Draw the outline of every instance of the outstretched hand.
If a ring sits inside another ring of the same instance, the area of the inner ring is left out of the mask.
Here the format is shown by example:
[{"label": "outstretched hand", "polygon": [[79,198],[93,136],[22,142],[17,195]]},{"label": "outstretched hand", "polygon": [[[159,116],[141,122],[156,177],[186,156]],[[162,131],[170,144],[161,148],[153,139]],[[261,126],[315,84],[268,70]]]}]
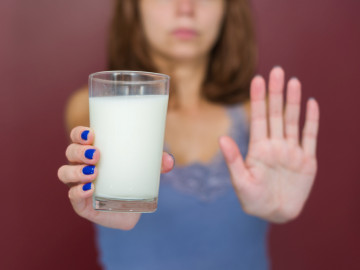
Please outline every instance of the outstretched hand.
[{"label": "outstretched hand", "polygon": [[295,78],[290,79],[287,85],[287,91],[285,113],[283,113],[284,71],[279,67],[274,67],[270,73],[268,103],[266,99],[266,87],[264,79],[260,76],[256,76],[251,82],[251,101],[250,136],[249,148],[246,160],[242,157],[236,144],[231,138],[224,136],[220,138],[220,146],[228,166],[235,191],[245,212],[252,215],[257,216],[272,222],[281,223],[294,219],[299,215],[309,194],[314,181],[317,169],[316,148],[319,119],[319,105],[314,99],[309,99],[307,103],[305,124],[303,130],[301,144],[299,137],[299,124],[301,93],[301,86],[299,80]]}]

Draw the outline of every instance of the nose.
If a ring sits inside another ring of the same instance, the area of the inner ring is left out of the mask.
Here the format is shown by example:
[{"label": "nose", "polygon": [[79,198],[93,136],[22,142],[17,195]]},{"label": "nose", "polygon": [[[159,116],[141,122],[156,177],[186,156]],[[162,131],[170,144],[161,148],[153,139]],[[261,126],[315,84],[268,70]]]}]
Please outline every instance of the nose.
[{"label": "nose", "polygon": [[194,14],[195,2],[197,0],[177,0],[177,11],[178,15],[187,16],[191,16]]}]

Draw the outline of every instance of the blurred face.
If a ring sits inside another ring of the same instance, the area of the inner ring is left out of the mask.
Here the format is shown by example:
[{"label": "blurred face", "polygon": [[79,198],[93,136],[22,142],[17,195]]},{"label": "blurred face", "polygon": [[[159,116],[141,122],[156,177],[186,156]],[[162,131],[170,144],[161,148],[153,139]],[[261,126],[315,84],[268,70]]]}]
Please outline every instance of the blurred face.
[{"label": "blurred face", "polygon": [[139,7],[145,35],[150,45],[152,52],[159,54],[172,60],[191,60],[207,56],[215,43],[219,34],[224,16],[225,4],[225,0],[139,0]]}]

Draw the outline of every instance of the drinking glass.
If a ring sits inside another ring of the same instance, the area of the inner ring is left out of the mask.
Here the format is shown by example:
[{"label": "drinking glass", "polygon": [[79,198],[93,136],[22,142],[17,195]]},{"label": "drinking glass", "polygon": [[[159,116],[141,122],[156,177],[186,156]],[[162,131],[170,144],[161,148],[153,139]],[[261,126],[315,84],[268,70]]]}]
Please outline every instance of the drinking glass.
[{"label": "drinking glass", "polygon": [[98,175],[94,183],[93,207],[97,210],[123,212],[154,212],[157,208],[159,184],[162,159],[165,126],[169,92],[169,76],[163,74],[137,71],[104,71],[91,74],[89,78],[89,100],[90,126],[95,132],[94,144],[100,151],[100,160],[97,165]]}]

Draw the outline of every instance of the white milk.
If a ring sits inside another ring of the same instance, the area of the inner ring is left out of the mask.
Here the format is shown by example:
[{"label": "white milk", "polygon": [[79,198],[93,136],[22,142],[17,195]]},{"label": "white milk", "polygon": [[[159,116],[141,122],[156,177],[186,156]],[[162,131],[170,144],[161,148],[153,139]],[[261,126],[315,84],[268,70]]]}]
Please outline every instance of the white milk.
[{"label": "white milk", "polygon": [[167,95],[136,95],[132,96],[96,97],[90,97],[89,101],[90,109],[90,126],[95,130],[95,140],[94,145],[100,149],[100,160],[97,166],[98,170],[98,174],[95,184],[95,197],[100,197],[110,199],[152,199],[157,198],[158,194],[161,165],[164,137],[164,133],[168,99]]}]

